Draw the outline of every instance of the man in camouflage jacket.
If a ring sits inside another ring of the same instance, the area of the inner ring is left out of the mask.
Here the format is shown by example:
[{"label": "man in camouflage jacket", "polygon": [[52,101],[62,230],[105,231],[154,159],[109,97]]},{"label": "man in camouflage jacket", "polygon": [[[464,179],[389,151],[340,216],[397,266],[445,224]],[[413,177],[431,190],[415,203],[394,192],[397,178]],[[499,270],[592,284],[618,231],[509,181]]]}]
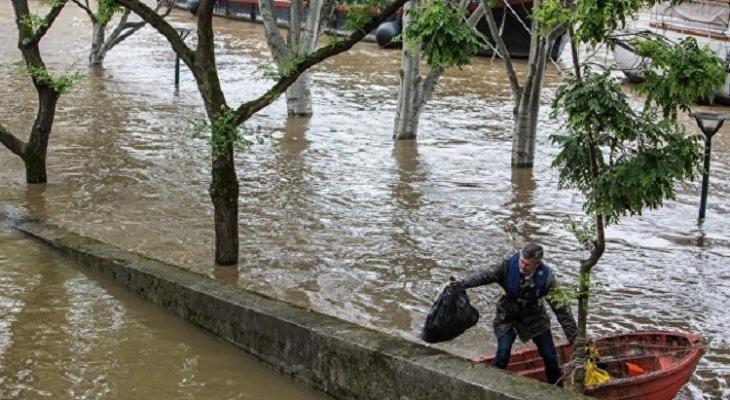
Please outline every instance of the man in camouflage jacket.
[{"label": "man in camouflage jacket", "polygon": [[491,267],[477,272],[463,280],[464,287],[469,288],[495,283],[502,287],[506,293],[497,302],[494,323],[494,331],[498,341],[498,349],[492,365],[503,370],[508,364],[512,346],[517,336],[524,342],[532,339],[544,361],[547,381],[552,384],[559,381],[561,374],[557,355],[550,328],[550,318],[545,309],[545,302],[549,303],[570,343],[574,343],[577,332],[577,326],[568,306],[554,301],[550,295],[556,285],[556,279],[552,270],[542,262],[543,248],[536,244],[528,244],[519,252],[502,262]]}]

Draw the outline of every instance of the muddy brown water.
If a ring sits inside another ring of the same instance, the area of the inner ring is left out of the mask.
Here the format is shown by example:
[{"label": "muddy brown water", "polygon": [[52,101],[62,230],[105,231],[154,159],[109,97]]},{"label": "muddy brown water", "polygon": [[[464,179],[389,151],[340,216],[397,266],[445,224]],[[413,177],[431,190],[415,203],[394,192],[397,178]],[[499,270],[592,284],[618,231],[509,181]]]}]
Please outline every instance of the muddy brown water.
[{"label": "muddy brown water", "polygon": [[5,399],[228,399],[271,399],[324,400],[328,397],[280,374],[267,365],[130,293],[113,282],[96,274],[82,272],[81,267],[41,244],[7,227],[0,226],[0,371],[0,398]]},{"label": "muddy brown water", "polygon": [[[213,264],[212,210],[207,193],[209,158],[205,140],[191,138],[190,121],[204,116],[193,78],[183,69],[180,90],[173,90],[173,54],[168,44],[151,29],[144,29],[109,54],[103,70],[88,70],[85,61],[90,33],[88,21],[81,12],[69,6],[43,42],[46,59],[55,69],[81,69],[88,76],[60,101],[48,158],[49,184],[26,187],[21,162],[7,151],[0,151],[0,201],[21,206],[68,229],[250,289],[415,341],[428,307],[448,278],[497,261],[530,239],[546,245],[548,261],[565,281],[576,281],[578,261],[584,254],[566,228],[566,218],[581,216],[582,199],[577,192],[558,190],[556,173],[549,165],[556,152],[547,135],[560,129],[560,121],[549,117],[547,106],[562,76],[553,65],[548,73],[534,170],[510,170],[510,93],[501,63],[479,58],[472,66],[447,73],[423,115],[418,142],[393,143],[391,137],[397,90],[399,52],[379,50],[374,44],[362,44],[314,69],[314,118],[286,120],[284,99],[261,111],[248,125],[273,134],[264,143],[236,156],[240,180],[241,261],[237,268],[216,268]],[[713,141],[712,178],[707,222],[698,226],[699,181],[681,186],[677,197],[662,209],[623,219],[620,225],[610,227],[608,249],[594,275],[603,285],[593,298],[590,328],[594,335],[657,328],[696,332],[708,339],[707,350],[691,382],[679,394],[682,399],[730,398],[730,317],[726,311],[730,292],[730,178],[730,129],[726,125]],[[258,66],[270,63],[260,25],[217,19],[217,60],[228,100],[233,105],[262,94],[269,85]],[[26,132],[35,110],[35,95],[27,79],[17,74],[20,62],[8,3],[2,2],[0,16],[0,120],[13,131]],[[484,287],[470,292],[483,314],[481,325],[441,348],[471,358],[495,350],[490,321],[498,290]],[[194,27],[192,18],[178,11],[171,17],[176,26]],[[684,116],[688,130],[697,132],[694,123]]]}]

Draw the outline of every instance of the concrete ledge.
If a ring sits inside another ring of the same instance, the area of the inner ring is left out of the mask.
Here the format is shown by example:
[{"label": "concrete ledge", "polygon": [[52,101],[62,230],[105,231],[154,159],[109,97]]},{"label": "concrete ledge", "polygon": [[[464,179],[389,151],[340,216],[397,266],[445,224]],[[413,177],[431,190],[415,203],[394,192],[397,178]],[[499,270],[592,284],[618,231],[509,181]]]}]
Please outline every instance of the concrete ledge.
[{"label": "concrete ledge", "polygon": [[16,228],[53,247],[89,268],[106,275],[139,295],[160,305],[217,336],[258,357],[297,379],[338,399],[439,399],[583,399],[587,398],[558,388],[489,368],[474,365],[468,360],[431,348],[253,293],[174,266],[140,256],[92,239],[80,236],[40,221],[17,220],[11,223]]}]

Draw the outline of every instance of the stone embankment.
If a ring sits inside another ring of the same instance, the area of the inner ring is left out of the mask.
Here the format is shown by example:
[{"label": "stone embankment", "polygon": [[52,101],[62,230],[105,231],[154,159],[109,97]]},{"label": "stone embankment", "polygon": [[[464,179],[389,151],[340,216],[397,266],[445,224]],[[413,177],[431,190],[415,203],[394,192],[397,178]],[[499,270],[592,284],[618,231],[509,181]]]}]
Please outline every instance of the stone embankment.
[{"label": "stone embankment", "polygon": [[141,296],[156,303],[228,342],[258,357],[285,373],[338,399],[432,399],[436,400],[515,399],[586,399],[567,391],[496,370],[473,365],[470,361],[438,350],[260,295],[175,266],[147,258],[92,239],[80,236],[45,222],[19,218],[11,219],[7,215],[3,218],[20,230],[62,252],[89,269],[99,272]]}]

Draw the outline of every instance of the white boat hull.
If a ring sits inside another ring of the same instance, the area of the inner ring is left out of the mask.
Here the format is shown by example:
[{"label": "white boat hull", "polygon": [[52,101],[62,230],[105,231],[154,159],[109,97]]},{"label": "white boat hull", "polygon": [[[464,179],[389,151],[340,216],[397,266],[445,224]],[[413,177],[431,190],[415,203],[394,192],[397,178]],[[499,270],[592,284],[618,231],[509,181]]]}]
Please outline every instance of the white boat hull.
[{"label": "white boat hull", "polygon": [[[721,6],[725,8],[717,8],[708,1],[694,7],[705,7],[703,13],[695,11],[696,15],[682,14],[688,12],[693,5],[684,5],[684,10],[673,10],[671,5],[665,4],[656,6],[652,11],[650,20],[636,20],[632,27],[623,33],[628,33],[642,31],[649,31],[665,37],[671,41],[678,42],[688,37],[693,37],[698,43],[700,47],[706,46],[714,52],[720,59],[725,60],[726,72],[730,63],[730,31],[717,21],[726,22],[729,16],[726,3]],[[616,46],[614,50],[614,58],[617,65],[632,82],[638,82],[642,80],[639,68],[643,59],[624,47]],[[715,93],[714,103],[730,104],[730,72],[725,77],[725,82]],[[717,18],[710,19],[712,6]],[[697,20],[700,16],[706,19],[701,21]],[[695,19],[682,19],[686,17]]]}]

